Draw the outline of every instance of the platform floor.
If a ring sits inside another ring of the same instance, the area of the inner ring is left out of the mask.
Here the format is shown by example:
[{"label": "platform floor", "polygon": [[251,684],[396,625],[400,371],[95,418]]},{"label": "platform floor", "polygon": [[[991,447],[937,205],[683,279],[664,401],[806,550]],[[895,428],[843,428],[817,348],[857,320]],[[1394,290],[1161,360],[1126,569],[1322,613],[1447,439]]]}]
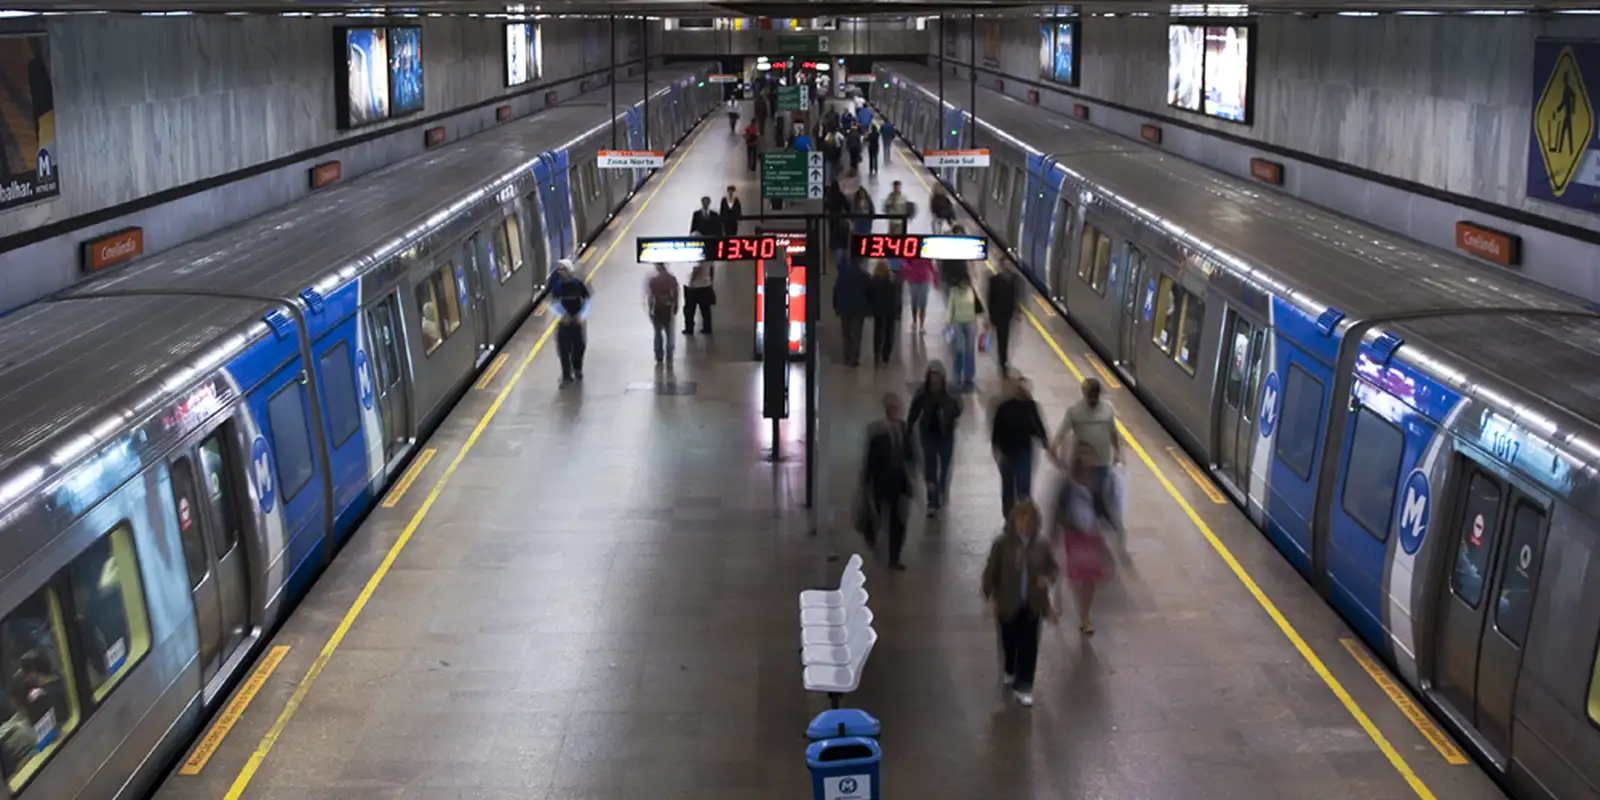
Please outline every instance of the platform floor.
[{"label": "platform floor", "polygon": [[[721,267],[714,335],[679,340],[674,370],[657,370],[642,304],[647,267],[632,262],[633,236],[684,233],[698,198],[736,184],[752,214],[758,189],[735,137],[713,116],[623,214],[583,264],[596,288],[585,381],[562,390],[549,317],[534,317],[507,346],[508,363],[467,397],[426,446],[437,452],[393,507],[376,510],[272,643],[290,649],[244,709],[198,775],[173,774],[157,798],[451,798],[724,799],[809,798],[802,730],[824,701],[801,690],[795,594],[838,572],[825,556],[859,547],[844,512],[824,513],[822,534],[810,536],[800,461],[768,462],[768,424],[760,418],[760,366],[753,360],[754,274]],[[997,379],[992,358],[985,358],[961,428],[950,511],[935,524],[915,510],[903,574],[867,567],[880,640],[852,702],[884,720],[884,792],[891,798],[1483,798],[1503,796],[1475,765],[1450,765],[1341,644],[1354,636],[1233,506],[1216,503],[1187,471],[1169,436],[1122,390],[1109,393],[1143,455],[1130,458],[1131,508],[1125,560],[1096,603],[1097,634],[1083,639],[1072,625],[1046,629],[1033,710],[1008,705],[999,691],[994,628],[978,602],[977,576],[999,521],[999,490],[983,416]],[[906,335],[891,367],[844,367],[828,334],[822,377],[824,508],[846,510],[863,430],[885,390],[905,393],[931,356],[948,360],[937,309],[923,338]],[[1073,372],[1099,369],[1066,324],[1031,297],[1015,338],[1015,364],[1031,378],[1052,430],[1077,391]],[[927,176],[902,149],[866,184],[880,201],[897,178],[925,212]],[[782,451],[798,456],[803,425],[799,416],[783,426]]]}]

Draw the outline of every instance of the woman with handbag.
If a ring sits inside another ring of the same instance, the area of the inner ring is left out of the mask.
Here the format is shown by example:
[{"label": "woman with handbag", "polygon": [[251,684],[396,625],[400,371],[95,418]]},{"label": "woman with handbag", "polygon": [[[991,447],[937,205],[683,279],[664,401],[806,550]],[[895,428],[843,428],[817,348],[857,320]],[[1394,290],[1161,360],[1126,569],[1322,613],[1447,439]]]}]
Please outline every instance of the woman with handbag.
[{"label": "woman with handbag", "polygon": [[1002,532],[993,542],[982,577],[981,592],[997,623],[1002,653],[1004,685],[1011,689],[1016,700],[1025,708],[1033,705],[1032,691],[1039,646],[1042,620],[1056,616],[1050,597],[1057,575],[1057,564],[1046,538],[1042,533],[1039,509],[1031,500],[1024,499],[1013,507]]}]

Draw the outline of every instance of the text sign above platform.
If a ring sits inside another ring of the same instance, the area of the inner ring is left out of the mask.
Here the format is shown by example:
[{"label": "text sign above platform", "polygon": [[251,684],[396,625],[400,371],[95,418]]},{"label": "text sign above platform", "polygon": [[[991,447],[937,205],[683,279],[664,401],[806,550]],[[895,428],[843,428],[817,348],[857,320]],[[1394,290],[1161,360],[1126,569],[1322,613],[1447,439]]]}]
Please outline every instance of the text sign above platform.
[{"label": "text sign above platform", "polygon": [[873,258],[925,258],[935,260],[981,261],[988,258],[987,241],[984,237],[968,236],[897,234],[854,234],[852,240],[852,251],[856,257]]},{"label": "text sign above platform", "polygon": [[875,79],[875,75],[868,73],[848,74],[847,83],[873,83]]},{"label": "text sign above platform", "polygon": [[708,76],[708,81],[713,84],[731,84],[740,82],[740,76],[735,74],[712,74]]},{"label": "text sign above platform", "polygon": [[[808,171],[808,153],[795,151],[766,152],[762,156],[761,185],[762,199],[793,200],[807,199],[810,182]],[[817,182],[820,190],[820,177]]]},{"label": "text sign above platform", "polygon": [[733,237],[637,237],[637,260],[642,263],[697,263],[707,261],[750,261],[776,258],[783,254],[785,248],[776,236],[737,236]]},{"label": "text sign above platform", "polygon": [[808,111],[810,106],[810,97],[804,86],[781,86],[777,91],[777,105],[779,111]]},{"label": "text sign above platform", "polygon": [[929,150],[924,153],[924,162],[927,167],[934,168],[961,168],[988,167],[990,163],[990,151],[986,149],[967,149],[963,150]]},{"label": "text sign above platform", "polygon": [[660,168],[664,165],[665,155],[664,151],[622,151],[602,150],[597,153],[598,168],[609,169],[652,168]]}]

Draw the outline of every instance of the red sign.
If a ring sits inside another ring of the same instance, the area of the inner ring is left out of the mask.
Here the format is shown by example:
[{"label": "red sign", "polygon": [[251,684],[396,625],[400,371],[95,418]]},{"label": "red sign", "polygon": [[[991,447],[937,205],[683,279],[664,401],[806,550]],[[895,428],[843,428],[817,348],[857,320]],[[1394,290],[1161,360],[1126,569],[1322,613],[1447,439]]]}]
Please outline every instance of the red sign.
[{"label": "red sign", "polygon": [[430,128],[425,131],[425,146],[429,148],[435,147],[444,143],[446,139],[446,128],[443,126],[439,126]]},{"label": "red sign", "polygon": [[1151,124],[1142,124],[1140,130],[1140,134],[1141,138],[1154,144],[1161,144],[1162,140],[1162,129],[1158,126]]},{"label": "red sign", "polygon": [[1038,104],[1040,99],[1039,91],[1035,89],[1028,89],[1027,96],[1028,102],[1032,104]]},{"label": "red sign", "polygon": [[1082,120],[1088,120],[1090,116],[1090,108],[1086,105],[1080,103],[1073,106],[1073,116]]},{"label": "red sign", "polygon": [[340,180],[342,176],[342,162],[335,160],[316,165],[310,169],[310,186],[313,191],[322,188]]},{"label": "red sign", "polygon": [[1521,237],[1476,225],[1465,221],[1456,222],[1456,246],[1463,251],[1486,260],[1506,266],[1519,266],[1521,259]]},{"label": "red sign", "polygon": [[132,227],[82,243],[82,261],[85,271],[93,272],[131,260],[143,254],[143,233],[141,227]]},{"label": "red sign", "polygon": [[[789,264],[787,285],[789,293],[789,351],[793,354],[803,353],[806,318],[806,267]],[[764,281],[757,280],[756,285],[756,319],[755,323],[757,351],[761,351],[764,326]]]},{"label": "red sign", "polygon": [[508,105],[502,105],[497,107],[496,112],[496,119],[500,122],[506,122],[512,119],[512,106]]},{"label": "red sign", "polygon": [[1273,185],[1283,185],[1283,168],[1282,164],[1261,158],[1251,158],[1250,163],[1250,173],[1254,178]]}]

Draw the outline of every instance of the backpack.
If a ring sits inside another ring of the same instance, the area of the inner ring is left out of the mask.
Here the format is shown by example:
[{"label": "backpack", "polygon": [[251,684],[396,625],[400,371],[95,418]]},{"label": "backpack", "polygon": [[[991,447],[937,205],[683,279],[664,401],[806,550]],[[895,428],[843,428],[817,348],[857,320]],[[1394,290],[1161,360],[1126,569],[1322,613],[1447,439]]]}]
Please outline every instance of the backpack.
[{"label": "backpack", "polygon": [[675,284],[669,284],[664,288],[655,285],[652,279],[652,291],[650,297],[650,315],[658,319],[668,317],[672,314],[674,301],[676,300],[677,288]]}]

